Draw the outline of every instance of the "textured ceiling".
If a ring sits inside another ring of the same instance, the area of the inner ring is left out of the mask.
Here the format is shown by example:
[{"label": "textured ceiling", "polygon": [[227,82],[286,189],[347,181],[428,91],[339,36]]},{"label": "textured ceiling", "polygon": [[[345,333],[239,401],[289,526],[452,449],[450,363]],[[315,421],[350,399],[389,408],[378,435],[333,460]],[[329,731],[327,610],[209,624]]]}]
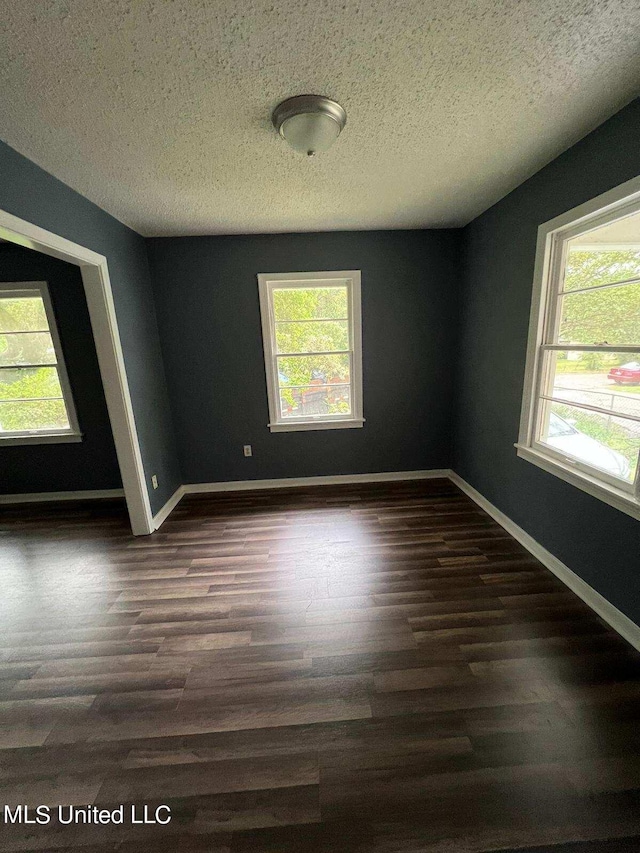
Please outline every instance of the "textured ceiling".
[{"label": "textured ceiling", "polygon": [[[355,0],[51,0],[2,2],[0,138],[144,235],[199,234],[451,226],[467,222],[635,96],[640,78],[640,7],[637,0]],[[306,92],[325,94],[345,105],[349,118],[344,132],[330,152],[310,160],[293,153],[270,127],[270,111],[282,98]]]}]

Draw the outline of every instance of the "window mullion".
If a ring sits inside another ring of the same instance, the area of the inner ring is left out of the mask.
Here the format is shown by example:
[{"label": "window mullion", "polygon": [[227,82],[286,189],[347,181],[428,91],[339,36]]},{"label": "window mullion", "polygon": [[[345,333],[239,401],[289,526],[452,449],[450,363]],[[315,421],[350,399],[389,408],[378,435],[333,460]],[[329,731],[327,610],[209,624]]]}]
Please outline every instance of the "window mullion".
[{"label": "window mullion", "polygon": [[604,415],[608,417],[617,417],[635,422],[640,424],[640,417],[626,413],[619,412],[614,409],[607,409],[594,405],[570,400],[551,395],[541,394],[540,397],[545,401],[558,403]]},{"label": "window mullion", "polygon": [[333,350],[329,351],[300,352],[288,353],[276,353],[276,358],[308,357],[330,355],[342,355],[349,354],[352,350]]},{"label": "window mullion", "polygon": [[342,322],[346,322],[350,319],[347,317],[341,317],[339,318],[321,318],[303,319],[281,320],[277,320],[273,321],[277,324],[306,323],[325,323]]},{"label": "window mullion", "polygon": [[47,397],[7,398],[0,399],[0,405],[7,404],[15,403],[36,402],[44,402],[49,401],[64,400],[64,396],[49,396]]},{"label": "window mullion", "polygon": [[45,334],[49,334],[49,329],[37,329],[33,330],[6,330],[0,331],[0,336],[22,335]]},{"label": "window mullion", "polygon": [[571,290],[561,290],[560,295],[563,296],[591,292],[598,292],[604,289],[609,289],[616,288],[633,284],[640,283],[640,277],[633,277],[631,278],[617,281],[609,282],[600,285],[596,285],[589,287],[578,288]]},{"label": "window mullion", "polygon": [[58,362],[51,362],[49,363],[20,363],[4,365],[0,365],[0,370],[30,370],[44,368],[58,368]]},{"label": "window mullion", "polygon": [[583,352],[591,352],[614,353],[621,352],[640,353],[640,343],[628,344],[614,344],[608,345],[596,344],[590,345],[570,343],[563,343],[561,344],[543,344],[539,347],[542,351],[555,352],[564,352],[568,351]]},{"label": "window mullion", "polygon": [[313,385],[309,383],[301,385],[292,385],[280,386],[280,388],[292,390],[296,389],[305,388],[314,388],[337,387],[349,387],[349,383],[345,382],[339,382],[337,383],[324,383],[320,385]]}]

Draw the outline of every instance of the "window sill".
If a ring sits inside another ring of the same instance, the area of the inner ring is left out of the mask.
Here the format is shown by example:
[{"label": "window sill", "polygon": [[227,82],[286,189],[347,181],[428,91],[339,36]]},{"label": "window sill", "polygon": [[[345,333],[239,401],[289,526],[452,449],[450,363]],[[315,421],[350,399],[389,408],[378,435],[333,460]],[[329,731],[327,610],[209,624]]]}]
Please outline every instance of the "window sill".
[{"label": "window sill", "polygon": [[21,435],[10,435],[4,436],[0,435],[0,446],[55,444],[62,443],[78,443],[83,441],[83,435],[76,433],[52,433],[46,434]]},{"label": "window sill", "polygon": [[619,489],[569,465],[565,465],[553,457],[525,445],[515,444],[518,456],[567,482],[613,507],[636,519],[640,520],[640,501],[631,494]]},{"label": "window sill", "polygon": [[302,421],[287,423],[269,423],[268,426],[271,432],[279,432],[302,431],[334,429],[361,428],[364,424],[364,419],[358,417],[358,419],[315,421]]}]

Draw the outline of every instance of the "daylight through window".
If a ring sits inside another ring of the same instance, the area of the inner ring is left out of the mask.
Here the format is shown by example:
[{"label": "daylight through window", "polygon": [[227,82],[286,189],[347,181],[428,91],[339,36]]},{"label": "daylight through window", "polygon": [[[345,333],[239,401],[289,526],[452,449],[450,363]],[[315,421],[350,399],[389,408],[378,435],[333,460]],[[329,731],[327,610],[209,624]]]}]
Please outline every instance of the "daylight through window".
[{"label": "daylight through window", "polygon": [[271,431],[362,426],[361,341],[360,314],[360,275],[357,271],[339,272],[258,275],[260,294]]},{"label": "daylight through window", "polygon": [[78,428],[46,283],[0,283],[0,440],[78,436]]},{"label": "daylight through window", "polygon": [[640,211],[636,210],[622,217],[620,212],[599,218],[597,227],[568,229],[556,237],[550,260],[546,294],[544,294],[534,387],[530,446],[604,483],[634,494],[637,488],[640,447]]}]

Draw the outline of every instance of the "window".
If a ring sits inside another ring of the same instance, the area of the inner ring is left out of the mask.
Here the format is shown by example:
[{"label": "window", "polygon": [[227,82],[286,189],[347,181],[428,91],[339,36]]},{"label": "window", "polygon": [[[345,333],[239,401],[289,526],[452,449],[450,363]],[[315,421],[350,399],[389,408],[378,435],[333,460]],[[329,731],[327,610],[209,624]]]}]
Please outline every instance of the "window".
[{"label": "window", "polygon": [[81,440],[46,282],[0,283],[0,442],[15,443],[34,443]]},{"label": "window", "polygon": [[520,455],[640,519],[640,192],[605,205],[612,195],[583,207],[593,208],[586,217],[582,208],[558,219],[540,228],[537,269],[520,438],[517,447]]},{"label": "window", "polygon": [[258,275],[270,421],[270,431],[283,431],[359,427],[363,426],[360,284],[360,271]]}]

